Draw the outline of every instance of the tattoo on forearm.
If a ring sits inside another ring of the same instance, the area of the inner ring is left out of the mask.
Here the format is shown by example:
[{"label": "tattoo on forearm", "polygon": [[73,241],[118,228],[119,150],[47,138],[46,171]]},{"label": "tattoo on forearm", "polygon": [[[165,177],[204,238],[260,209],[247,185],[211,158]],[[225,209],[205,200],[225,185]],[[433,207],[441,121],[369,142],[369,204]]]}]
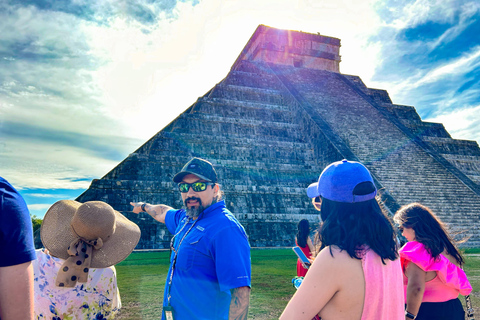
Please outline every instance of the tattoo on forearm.
[{"label": "tattoo on forearm", "polygon": [[171,207],[164,205],[157,205],[153,206],[151,205],[147,205],[145,208],[147,213],[151,216],[156,220],[161,222],[165,219],[165,215],[168,210],[172,209]]},{"label": "tattoo on forearm", "polygon": [[156,209],[154,207],[153,209],[147,210],[147,214],[148,212],[155,220],[158,216],[158,214]]},{"label": "tattoo on forearm", "polygon": [[249,303],[250,291],[250,287],[242,287],[238,288],[232,289],[232,299],[230,305],[229,320],[246,320],[247,318]]},{"label": "tattoo on forearm", "polygon": [[166,208],[156,206],[158,207],[154,208],[148,212],[150,213],[153,218],[158,218],[162,215],[167,211]]}]

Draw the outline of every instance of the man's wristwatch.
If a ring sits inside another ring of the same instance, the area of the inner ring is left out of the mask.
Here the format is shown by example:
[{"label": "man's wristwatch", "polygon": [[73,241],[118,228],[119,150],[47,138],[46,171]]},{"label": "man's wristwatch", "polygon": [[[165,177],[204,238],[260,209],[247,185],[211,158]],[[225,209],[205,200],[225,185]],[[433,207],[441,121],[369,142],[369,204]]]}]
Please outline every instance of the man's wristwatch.
[{"label": "man's wristwatch", "polygon": [[141,208],[142,212],[146,212],[145,208],[146,204],[147,203],[143,203],[141,206]]},{"label": "man's wristwatch", "polygon": [[405,314],[406,318],[412,319],[416,319],[416,315],[414,315],[411,313],[407,311],[405,311]]}]

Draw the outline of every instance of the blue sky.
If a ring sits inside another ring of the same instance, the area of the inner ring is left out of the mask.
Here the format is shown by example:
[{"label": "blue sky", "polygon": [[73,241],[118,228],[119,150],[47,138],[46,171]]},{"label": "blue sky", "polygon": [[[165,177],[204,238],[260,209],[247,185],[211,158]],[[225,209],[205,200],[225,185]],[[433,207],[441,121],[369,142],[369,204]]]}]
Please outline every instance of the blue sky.
[{"label": "blue sky", "polygon": [[360,76],[369,88],[387,89],[394,103],[414,106],[424,121],[442,122],[454,139],[480,140],[480,3],[476,1],[403,1],[399,0],[381,1],[306,0],[302,1],[270,0],[133,0],[64,0],[38,0],[16,1],[2,0],[0,4],[0,137],[0,174],[17,187],[25,198],[32,214],[42,217],[51,204],[60,199],[74,199],[88,187],[92,179],[100,178],[224,78],[243,47],[259,24],[326,35],[341,39],[341,73]]}]

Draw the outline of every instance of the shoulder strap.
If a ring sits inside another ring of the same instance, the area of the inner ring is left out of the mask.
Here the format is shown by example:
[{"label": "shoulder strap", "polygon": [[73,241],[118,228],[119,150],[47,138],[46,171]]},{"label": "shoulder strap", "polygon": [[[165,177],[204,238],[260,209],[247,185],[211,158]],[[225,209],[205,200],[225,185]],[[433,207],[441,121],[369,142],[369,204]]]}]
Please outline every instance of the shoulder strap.
[{"label": "shoulder strap", "polygon": [[[466,320],[475,320],[474,315],[474,310],[471,302],[470,295],[466,295],[465,298],[466,311],[467,315]],[[462,270],[464,270],[463,265],[461,266]]]},{"label": "shoulder strap", "polygon": [[466,309],[467,313],[467,320],[475,320],[474,315],[474,309],[473,309],[470,297],[470,295],[466,295],[468,296],[465,296]]}]

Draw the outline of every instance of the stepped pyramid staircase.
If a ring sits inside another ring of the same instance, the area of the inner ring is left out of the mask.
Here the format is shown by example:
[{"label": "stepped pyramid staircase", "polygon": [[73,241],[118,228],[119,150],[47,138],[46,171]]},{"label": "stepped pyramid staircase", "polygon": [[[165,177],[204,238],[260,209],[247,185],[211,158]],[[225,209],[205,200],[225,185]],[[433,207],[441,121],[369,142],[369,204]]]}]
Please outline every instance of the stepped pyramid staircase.
[{"label": "stepped pyramid staircase", "polygon": [[413,107],[392,104],[387,91],[367,88],[359,77],[338,73],[340,40],[318,35],[259,26],[234,64],[228,76],[101,179],[92,181],[90,188],[76,199],[81,202],[93,200],[105,201],[140,225],[143,235],[137,248],[168,248],[171,236],[165,227],[144,214],[136,215],[130,212],[129,201],[145,201],[151,203],[163,203],[177,208],[181,207],[180,196],[172,178],[192,156],[199,156],[212,162],[216,168],[228,207],[246,228],[251,246],[292,246],[297,222],[305,217],[316,227],[319,218],[304,190],[329,163],[345,158],[362,162],[369,168],[380,191],[380,199],[392,214],[402,205],[417,201],[431,207],[452,229],[465,232],[470,238],[465,246],[480,247],[480,149],[475,141],[453,140],[441,124],[423,122]]}]

